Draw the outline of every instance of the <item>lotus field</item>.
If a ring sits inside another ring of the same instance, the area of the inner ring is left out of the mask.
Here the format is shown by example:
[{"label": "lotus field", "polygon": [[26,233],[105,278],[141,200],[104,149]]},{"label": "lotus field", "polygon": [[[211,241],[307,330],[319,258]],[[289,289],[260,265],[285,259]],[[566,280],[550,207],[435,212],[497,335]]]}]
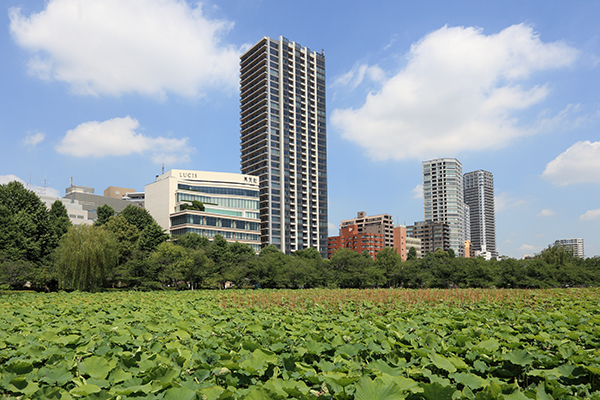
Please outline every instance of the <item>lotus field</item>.
[{"label": "lotus field", "polygon": [[227,291],[67,293],[37,294],[21,293],[0,295],[0,398],[64,399],[79,398],[102,399],[354,399],[365,400],[390,399],[499,399],[514,400],[537,399],[600,399],[600,289],[516,290],[376,290]]}]

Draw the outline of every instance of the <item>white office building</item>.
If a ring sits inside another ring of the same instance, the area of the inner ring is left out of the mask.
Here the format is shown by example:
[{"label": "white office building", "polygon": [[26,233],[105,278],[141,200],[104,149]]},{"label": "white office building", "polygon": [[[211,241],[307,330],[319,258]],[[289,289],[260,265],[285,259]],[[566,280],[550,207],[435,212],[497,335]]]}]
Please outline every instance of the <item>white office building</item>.
[{"label": "white office building", "polygon": [[[156,181],[145,186],[145,207],[161,227],[175,237],[190,232],[199,234],[212,240],[215,235],[220,234],[229,242],[237,242],[249,244],[257,253],[260,247],[259,198],[258,179],[254,176],[232,173],[180,170],[171,170],[156,177]],[[187,208],[195,200],[204,204],[204,211]]]}]

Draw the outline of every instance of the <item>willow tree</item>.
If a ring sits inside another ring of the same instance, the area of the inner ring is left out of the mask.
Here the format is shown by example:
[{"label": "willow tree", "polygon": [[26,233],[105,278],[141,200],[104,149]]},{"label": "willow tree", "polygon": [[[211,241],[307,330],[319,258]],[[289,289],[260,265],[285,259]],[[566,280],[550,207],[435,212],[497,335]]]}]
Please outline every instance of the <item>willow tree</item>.
[{"label": "willow tree", "polygon": [[111,274],[118,261],[119,251],[118,244],[113,234],[105,230],[86,225],[72,226],[63,237],[57,250],[56,260],[59,278],[59,286],[64,289],[71,289],[87,291],[96,291]]}]

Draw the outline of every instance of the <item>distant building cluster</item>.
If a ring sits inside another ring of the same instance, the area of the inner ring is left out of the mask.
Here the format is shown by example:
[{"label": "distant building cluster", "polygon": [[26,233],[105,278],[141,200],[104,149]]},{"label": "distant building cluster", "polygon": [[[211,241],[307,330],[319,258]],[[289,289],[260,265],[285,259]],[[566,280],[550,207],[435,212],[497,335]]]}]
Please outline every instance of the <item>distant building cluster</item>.
[{"label": "distant building cluster", "polygon": [[481,256],[488,260],[499,257],[496,247],[495,222],[494,189],[493,174],[487,171],[479,170],[463,174],[462,165],[456,158],[439,158],[422,162],[423,196],[423,221],[418,221],[409,226],[394,226],[391,215],[367,216],[365,212],[359,212],[356,219],[340,221],[340,235],[329,239],[329,258],[340,246],[358,251],[361,249],[354,245],[354,241],[339,241],[345,227],[349,225],[355,226],[360,234],[378,233],[383,235],[385,246],[394,248],[406,261],[408,251],[411,247],[415,248],[418,257],[439,250],[447,251],[452,250],[457,257],[472,257]]}]

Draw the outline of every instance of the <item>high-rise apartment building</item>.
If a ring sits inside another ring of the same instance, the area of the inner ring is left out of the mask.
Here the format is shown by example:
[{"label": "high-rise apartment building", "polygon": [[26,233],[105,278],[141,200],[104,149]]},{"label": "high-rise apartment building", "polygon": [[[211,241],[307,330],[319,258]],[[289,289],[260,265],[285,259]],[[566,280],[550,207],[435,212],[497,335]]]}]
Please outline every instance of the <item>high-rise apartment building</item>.
[{"label": "high-rise apartment building", "polygon": [[560,246],[567,249],[571,252],[573,256],[580,258],[584,258],[584,242],[582,238],[577,238],[575,239],[564,239],[556,240],[554,244],[556,246]]},{"label": "high-rise apartment building", "polygon": [[495,215],[494,192],[494,183],[492,173],[484,170],[478,170],[472,172],[466,173],[463,178],[464,194],[464,201],[469,206],[470,240],[472,245],[472,249],[475,255],[483,256],[487,260],[498,257],[496,246]]},{"label": "high-rise apartment building", "polygon": [[241,88],[240,94],[241,122],[241,173],[259,177],[260,195],[261,247],[273,244],[286,253],[310,247],[316,247],[323,257],[327,257],[328,227],[325,80],[325,58],[323,53],[318,53],[282,37],[277,40],[265,37],[241,55],[240,70]]},{"label": "high-rise apartment building", "polygon": [[440,158],[422,162],[423,180],[424,220],[426,221],[447,223],[450,228],[450,246],[457,256],[464,257],[464,251],[465,233],[465,221],[463,193],[463,182],[462,165],[456,158]]}]

